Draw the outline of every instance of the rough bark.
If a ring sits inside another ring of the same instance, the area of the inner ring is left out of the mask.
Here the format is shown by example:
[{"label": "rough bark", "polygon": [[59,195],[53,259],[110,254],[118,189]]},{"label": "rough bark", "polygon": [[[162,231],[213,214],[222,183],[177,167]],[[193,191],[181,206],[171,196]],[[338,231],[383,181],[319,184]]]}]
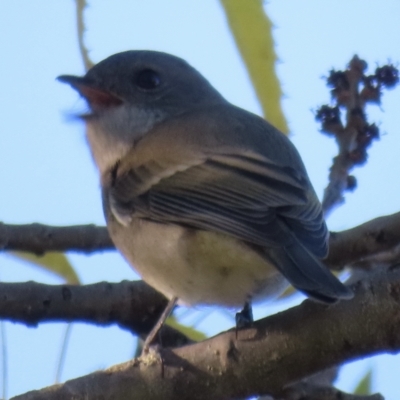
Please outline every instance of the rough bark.
[{"label": "rough bark", "polygon": [[329,306],[307,300],[298,306],[256,322],[253,327],[239,331],[237,338],[233,329],[203,342],[175,349],[164,349],[141,358],[55,386],[17,396],[15,400],[119,399],[193,399],[236,399],[254,395],[269,394],[277,398],[284,394],[285,387],[309,375],[344,362],[383,352],[397,353],[400,349],[400,268],[393,268],[386,272],[382,271],[371,276],[369,280],[354,285],[356,295],[354,299]]}]

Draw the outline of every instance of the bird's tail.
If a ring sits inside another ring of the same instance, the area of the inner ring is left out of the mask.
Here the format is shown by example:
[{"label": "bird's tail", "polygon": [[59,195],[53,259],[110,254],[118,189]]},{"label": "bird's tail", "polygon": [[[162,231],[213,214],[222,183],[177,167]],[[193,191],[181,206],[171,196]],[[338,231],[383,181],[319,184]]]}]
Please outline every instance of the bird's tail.
[{"label": "bird's tail", "polygon": [[320,301],[328,303],[332,303],[340,299],[349,299],[353,297],[353,292],[339,281],[323,264],[294,237],[290,245],[280,248],[269,249],[267,256],[294,287],[309,296]]}]

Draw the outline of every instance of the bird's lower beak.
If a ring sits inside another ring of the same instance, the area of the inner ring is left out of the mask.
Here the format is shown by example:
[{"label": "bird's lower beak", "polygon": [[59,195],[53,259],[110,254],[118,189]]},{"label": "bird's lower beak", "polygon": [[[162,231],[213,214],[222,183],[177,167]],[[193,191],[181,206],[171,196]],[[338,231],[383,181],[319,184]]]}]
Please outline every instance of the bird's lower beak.
[{"label": "bird's lower beak", "polygon": [[89,105],[92,109],[101,108],[107,108],[114,107],[120,105],[123,101],[117,96],[103,89],[98,88],[89,80],[85,77],[82,77],[70,75],[62,75],[57,78],[60,82],[69,84],[73,88],[78,91],[81,96],[85,98]]}]

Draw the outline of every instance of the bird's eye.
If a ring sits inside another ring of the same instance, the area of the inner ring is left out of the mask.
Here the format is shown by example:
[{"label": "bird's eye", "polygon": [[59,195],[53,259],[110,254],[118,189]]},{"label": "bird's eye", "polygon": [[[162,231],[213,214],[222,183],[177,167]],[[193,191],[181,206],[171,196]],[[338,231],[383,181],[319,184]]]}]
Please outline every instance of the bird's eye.
[{"label": "bird's eye", "polygon": [[160,77],[157,72],[154,71],[150,69],[146,69],[141,71],[135,76],[135,83],[139,88],[147,90],[151,90],[156,88],[161,84],[161,80]]}]

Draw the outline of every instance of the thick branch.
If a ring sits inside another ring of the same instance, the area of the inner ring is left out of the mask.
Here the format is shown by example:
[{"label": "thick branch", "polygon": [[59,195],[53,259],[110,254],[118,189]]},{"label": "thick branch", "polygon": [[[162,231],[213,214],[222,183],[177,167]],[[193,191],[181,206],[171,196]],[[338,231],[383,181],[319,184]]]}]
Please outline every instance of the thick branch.
[{"label": "thick branch", "polygon": [[15,250],[32,252],[38,255],[45,253],[47,251],[79,251],[89,253],[96,251],[114,249],[114,246],[108,234],[107,228],[93,225],[82,225],[62,227],[44,225],[36,223],[23,225],[15,225],[0,223],[0,249],[7,250]]},{"label": "thick branch", "polygon": [[221,334],[200,343],[171,350],[162,348],[160,355],[151,353],[144,357],[52,387],[39,391],[33,391],[14,399],[19,400],[62,400],[95,398],[110,399],[191,399],[223,399],[240,398],[260,394],[271,394],[276,397],[282,395],[285,386],[326,368],[351,360],[383,352],[399,352],[400,345],[400,268],[372,276],[370,281],[359,283],[354,287],[356,295],[354,299],[329,306],[307,300],[299,306],[256,322],[252,328],[240,330],[237,339],[233,330]]},{"label": "thick branch", "polygon": [[339,232],[331,232],[330,243],[330,249],[328,257],[324,262],[330,267],[334,269],[341,269],[345,266],[362,260],[366,258],[376,256],[384,252],[391,251],[400,245],[400,212],[394,214],[377,218],[351,229]]},{"label": "thick branch", "polygon": [[[0,283],[0,319],[23,323],[29,326],[35,326],[39,323],[48,322],[86,322],[103,326],[114,324],[131,331],[144,338],[157,321],[167,304],[166,298],[142,281],[123,281],[119,283],[112,283],[102,282],[85,286],[65,285],[47,285],[34,282],[18,283]],[[189,343],[188,339],[180,333],[165,325],[162,331],[162,344],[168,346],[175,346]]]},{"label": "thick branch", "polygon": [[[9,225],[0,223],[0,249],[27,251],[37,254],[42,254],[47,251],[78,251],[88,253],[101,250],[108,250],[115,249],[109,236],[106,228],[93,225],[87,225],[63,227],[49,226],[35,223],[24,225]],[[341,269],[345,266],[394,249],[400,244],[400,212],[391,215],[380,217],[348,230],[337,232],[331,232],[329,257],[324,262],[333,269]]]}]

